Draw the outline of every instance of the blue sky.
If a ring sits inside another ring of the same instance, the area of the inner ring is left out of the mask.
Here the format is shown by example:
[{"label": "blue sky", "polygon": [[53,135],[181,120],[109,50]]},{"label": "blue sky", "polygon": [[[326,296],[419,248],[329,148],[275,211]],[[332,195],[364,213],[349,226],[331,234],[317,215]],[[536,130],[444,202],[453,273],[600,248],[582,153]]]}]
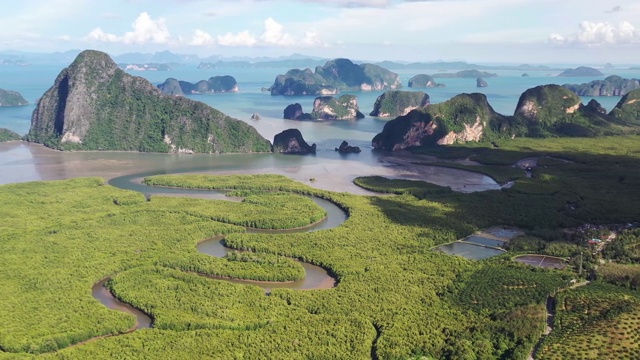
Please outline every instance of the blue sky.
[{"label": "blue sky", "polygon": [[357,59],[418,61],[455,60],[501,63],[640,63],[640,21],[635,14],[640,14],[640,1],[624,0],[395,0],[225,0],[221,1],[191,0],[21,0],[4,3],[0,16],[0,50],[16,50],[44,52],[91,48],[118,54],[129,52],[150,52],[164,50],[202,55],[243,56],[277,56],[298,53],[327,57],[348,57]]}]

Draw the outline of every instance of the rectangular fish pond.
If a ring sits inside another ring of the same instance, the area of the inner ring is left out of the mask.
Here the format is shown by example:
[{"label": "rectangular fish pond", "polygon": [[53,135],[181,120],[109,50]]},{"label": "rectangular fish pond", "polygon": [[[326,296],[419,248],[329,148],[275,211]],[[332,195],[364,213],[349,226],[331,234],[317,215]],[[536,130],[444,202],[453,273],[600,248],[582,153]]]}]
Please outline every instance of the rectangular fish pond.
[{"label": "rectangular fish pond", "polygon": [[435,249],[449,255],[455,255],[462,256],[468,259],[475,260],[480,260],[488,258],[502,254],[506,251],[497,249],[460,241],[450,243],[446,244],[436,247]]},{"label": "rectangular fish pond", "polygon": [[480,260],[503,254],[507,251],[501,249],[508,241],[517,236],[523,234],[522,230],[508,228],[494,227],[477,232],[463,239],[450,243],[435,247],[434,250],[443,252],[445,254],[461,256],[473,260]]},{"label": "rectangular fish pond", "polygon": [[492,247],[501,247],[507,242],[505,241],[499,240],[480,236],[476,235],[472,235],[460,241],[463,241],[467,243],[471,243],[476,245],[480,245]]}]

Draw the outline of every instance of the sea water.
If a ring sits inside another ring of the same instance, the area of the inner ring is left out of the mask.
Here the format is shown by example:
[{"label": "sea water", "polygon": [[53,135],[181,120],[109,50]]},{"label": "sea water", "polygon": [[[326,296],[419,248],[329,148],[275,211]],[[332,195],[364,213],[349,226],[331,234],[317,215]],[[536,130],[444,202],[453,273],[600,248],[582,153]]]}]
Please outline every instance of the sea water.
[{"label": "sea water", "polygon": [[[288,68],[233,68],[197,69],[195,64],[179,66],[170,71],[129,71],[132,75],[144,77],[156,85],[171,77],[192,82],[218,75],[231,75],[237,79],[240,91],[236,93],[189,95],[192,99],[204,102],[235,118],[239,119],[253,126],[267,139],[273,139],[274,135],[288,128],[298,128],[309,143],[317,143],[319,151],[332,151],[344,140],[365,150],[371,148],[371,140],[383,127],[388,120],[369,116],[375,101],[382,91],[360,92],[341,92],[357,96],[361,111],[367,116],[363,119],[348,121],[302,121],[286,120],[282,118],[284,108],[291,103],[300,103],[306,112],[311,112],[315,96],[272,96],[262,89],[271,85],[278,74],[284,74]],[[405,90],[424,91],[429,94],[431,103],[437,103],[447,100],[460,93],[480,92],[485,94],[495,111],[507,115],[513,114],[520,95],[527,89],[540,85],[589,82],[598,78],[557,78],[558,70],[541,70],[525,71],[531,76],[522,78],[523,70],[495,70],[499,77],[487,78],[488,87],[476,88],[476,78],[440,78],[435,80],[446,84],[443,88],[411,89],[406,87],[408,80],[418,73],[434,74],[438,69],[394,70],[399,74]],[[20,92],[32,105],[18,107],[0,107],[0,127],[4,127],[24,135],[29,131],[31,115],[38,99],[54,82],[57,75],[64,67],[59,65],[32,65],[23,67],[15,66],[0,66],[0,88]],[[619,75],[626,78],[640,78],[640,70],[602,69],[605,75]],[[612,109],[620,99],[619,97],[596,97],[598,101],[608,110]],[[261,120],[251,120],[252,113],[260,114]],[[585,103],[592,98],[582,98]]]}]

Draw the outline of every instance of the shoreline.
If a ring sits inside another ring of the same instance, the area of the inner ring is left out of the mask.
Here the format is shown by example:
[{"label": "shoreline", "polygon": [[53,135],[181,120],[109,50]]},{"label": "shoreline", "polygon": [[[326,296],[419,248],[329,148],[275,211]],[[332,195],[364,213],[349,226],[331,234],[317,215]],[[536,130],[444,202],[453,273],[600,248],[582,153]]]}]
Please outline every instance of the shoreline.
[{"label": "shoreline", "polygon": [[328,152],[325,157],[308,157],[280,156],[271,153],[239,154],[196,154],[192,155],[182,154],[146,153],[120,151],[64,152],[47,148],[43,145],[20,141],[0,144],[0,166],[7,170],[0,177],[0,184],[20,182],[55,180],[89,176],[99,176],[109,181],[118,177],[138,174],[195,173],[217,175],[254,174],[279,174],[317,189],[338,192],[346,192],[357,195],[376,196],[380,194],[360,188],[352,182],[354,178],[362,176],[379,176],[402,179],[423,181],[443,186],[450,186],[454,191],[465,192],[492,190],[499,189],[499,185],[488,176],[473,171],[412,164],[404,153],[367,154],[363,157],[340,158]]}]

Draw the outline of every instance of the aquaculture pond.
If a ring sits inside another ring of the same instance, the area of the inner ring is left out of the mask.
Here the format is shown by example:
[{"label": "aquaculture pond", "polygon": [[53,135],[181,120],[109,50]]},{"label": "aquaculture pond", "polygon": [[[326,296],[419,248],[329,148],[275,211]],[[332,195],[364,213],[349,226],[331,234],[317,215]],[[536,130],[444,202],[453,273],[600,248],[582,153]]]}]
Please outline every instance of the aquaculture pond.
[{"label": "aquaculture pond", "polygon": [[561,258],[551,256],[541,255],[537,255],[524,255],[516,257],[514,260],[518,262],[533,266],[547,268],[560,269],[564,269],[567,265],[565,260]]},{"label": "aquaculture pond", "polygon": [[464,242],[479,245],[491,247],[502,247],[505,243],[505,241],[474,235],[472,235],[464,239]]},{"label": "aquaculture pond", "polygon": [[450,243],[437,247],[436,249],[444,253],[451,255],[456,255],[464,257],[468,259],[475,260],[481,260],[502,254],[506,251],[498,249],[474,244],[460,241],[455,241],[457,242]]},{"label": "aquaculture pond", "polygon": [[435,249],[450,255],[458,255],[473,260],[481,260],[502,254],[507,251],[501,249],[508,241],[524,233],[520,230],[511,228],[493,227],[475,233],[457,241],[436,247]]}]

